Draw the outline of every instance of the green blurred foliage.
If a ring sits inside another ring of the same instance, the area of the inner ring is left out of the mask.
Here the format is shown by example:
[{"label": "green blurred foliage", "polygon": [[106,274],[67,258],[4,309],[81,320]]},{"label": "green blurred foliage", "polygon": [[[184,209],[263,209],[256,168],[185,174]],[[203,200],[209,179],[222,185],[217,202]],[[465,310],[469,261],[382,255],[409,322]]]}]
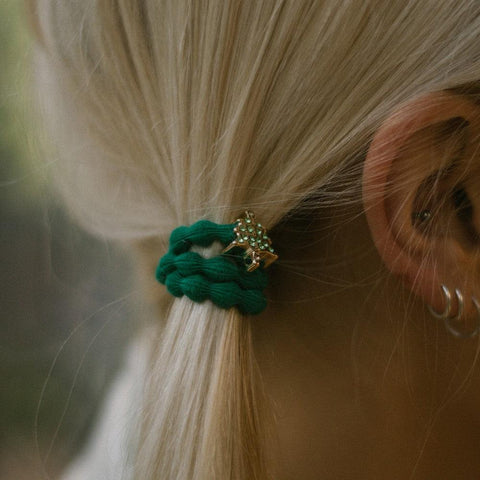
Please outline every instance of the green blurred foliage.
[{"label": "green blurred foliage", "polygon": [[24,2],[20,0],[0,0],[0,43],[1,47],[0,64],[0,180],[2,204],[16,209],[32,207],[44,187],[47,175],[44,166],[38,161],[39,153],[34,103],[32,99],[30,60],[33,42],[27,25]]}]

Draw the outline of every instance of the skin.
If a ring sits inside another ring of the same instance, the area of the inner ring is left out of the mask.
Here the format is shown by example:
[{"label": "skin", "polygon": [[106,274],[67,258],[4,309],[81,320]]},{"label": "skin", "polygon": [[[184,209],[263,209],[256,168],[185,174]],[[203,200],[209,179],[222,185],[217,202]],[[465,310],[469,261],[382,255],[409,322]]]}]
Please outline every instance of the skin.
[{"label": "skin", "polygon": [[[446,479],[478,479],[480,474],[478,443],[480,439],[480,374],[477,359],[479,339],[461,340],[454,337],[426,309],[427,302],[440,311],[444,306],[438,284],[459,285],[465,292],[478,294],[478,245],[466,243],[466,228],[448,201],[435,215],[430,234],[410,220],[414,210],[423,207],[417,203],[448,198],[445,191],[459,181],[466,185],[475,215],[479,180],[477,162],[466,162],[442,182],[443,195],[412,195],[419,188],[425,189],[425,179],[435,168],[434,161],[445,163],[447,155],[456,156],[461,143],[463,154],[472,158],[477,152],[476,107],[463,99],[441,93],[415,100],[392,115],[377,133],[365,161],[362,205],[324,209],[313,218],[290,225],[289,230],[306,231],[302,243],[291,246],[292,231],[281,231],[274,242],[282,260],[272,267],[268,309],[252,323],[259,367],[275,419],[269,450],[276,480],[299,479]],[[457,141],[443,136],[439,123],[459,115],[469,118],[469,135]]]},{"label": "skin", "polygon": [[[478,403],[480,396],[479,368],[474,362],[478,341],[459,341],[426,312],[423,302],[411,295],[398,278],[389,276],[372,243],[366,242],[362,262],[349,253],[359,250],[359,239],[369,235],[366,221],[362,217],[326,237],[321,251],[333,261],[321,263],[309,273],[311,277],[284,271],[276,279],[273,270],[268,309],[253,323],[255,348],[267,395],[273,404],[279,441],[270,444],[276,479],[334,479],[345,478],[432,479],[477,478],[480,468],[478,445],[480,418]],[[314,260],[320,249],[313,244],[309,250],[304,250],[305,258]],[[339,289],[334,283],[346,283],[346,288]]]}]

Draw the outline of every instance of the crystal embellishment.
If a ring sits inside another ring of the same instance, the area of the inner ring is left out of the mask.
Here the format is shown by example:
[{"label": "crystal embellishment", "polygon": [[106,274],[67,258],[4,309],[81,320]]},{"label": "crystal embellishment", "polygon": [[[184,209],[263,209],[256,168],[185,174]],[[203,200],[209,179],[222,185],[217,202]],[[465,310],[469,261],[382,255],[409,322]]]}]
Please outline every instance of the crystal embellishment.
[{"label": "crystal embellishment", "polygon": [[223,251],[223,253],[227,252],[235,247],[239,247],[244,250],[243,259],[246,268],[248,272],[252,272],[261,265],[266,268],[278,258],[274,250],[271,245],[271,240],[268,235],[266,230],[261,223],[256,223],[254,213],[250,211],[246,211],[245,216],[237,219],[236,224],[233,230],[236,237]]}]

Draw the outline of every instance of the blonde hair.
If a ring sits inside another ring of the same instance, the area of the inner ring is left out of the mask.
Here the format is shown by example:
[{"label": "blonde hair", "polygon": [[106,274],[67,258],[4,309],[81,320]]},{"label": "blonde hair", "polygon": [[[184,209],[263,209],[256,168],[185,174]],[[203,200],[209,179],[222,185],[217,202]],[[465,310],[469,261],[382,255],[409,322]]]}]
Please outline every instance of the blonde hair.
[{"label": "blonde hair", "polygon": [[[343,0],[200,1],[186,0],[38,0],[36,8],[41,40],[37,57],[38,85],[48,121],[57,142],[59,156],[54,169],[57,188],[74,216],[88,229],[100,235],[134,243],[155,239],[157,259],[165,252],[171,229],[205,218],[222,223],[229,222],[249,206],[266,225],[273,226],[297,209],[317,207],[308,199],[336,183],[332,198],[324,195],[321,201],[341,202],[357,190],[361,161],[373,134],[395,105],[426,92],[455,88],[480,80],[480,6],[476,0]],[[209,302],[194,304],[187,299],[161,296],[160,342],[153,348],[135,476],[139,479],[268,479],[258,379],[251,344],[250,319],[233,310],[219,310]],[[218,245],[204,250],[205,256],[218,253]]]}]

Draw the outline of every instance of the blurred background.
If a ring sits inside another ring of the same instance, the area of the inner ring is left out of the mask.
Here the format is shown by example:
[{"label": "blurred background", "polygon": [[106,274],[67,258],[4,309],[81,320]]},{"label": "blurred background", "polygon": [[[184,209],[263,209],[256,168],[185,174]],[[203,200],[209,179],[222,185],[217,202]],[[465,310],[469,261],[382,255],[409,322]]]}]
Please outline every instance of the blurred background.
[{"label": "blurred background", "polygon": [[0,0],[0,285],[1,334],[0,339],[0,375],[1,397],[0,420],[0,480],[13,480],[55,478],[70,457],[80,449],[96,416],[101,399],[120,364],[126,341],[132,334],[130,268],[125,256],[107,242],[95,239],[72,224],[49,188],[49,174],[56,164],[42,157],[36,112],[31,91],[31,60],[32,42],[24,11],[24,2],[17,0]]}]

